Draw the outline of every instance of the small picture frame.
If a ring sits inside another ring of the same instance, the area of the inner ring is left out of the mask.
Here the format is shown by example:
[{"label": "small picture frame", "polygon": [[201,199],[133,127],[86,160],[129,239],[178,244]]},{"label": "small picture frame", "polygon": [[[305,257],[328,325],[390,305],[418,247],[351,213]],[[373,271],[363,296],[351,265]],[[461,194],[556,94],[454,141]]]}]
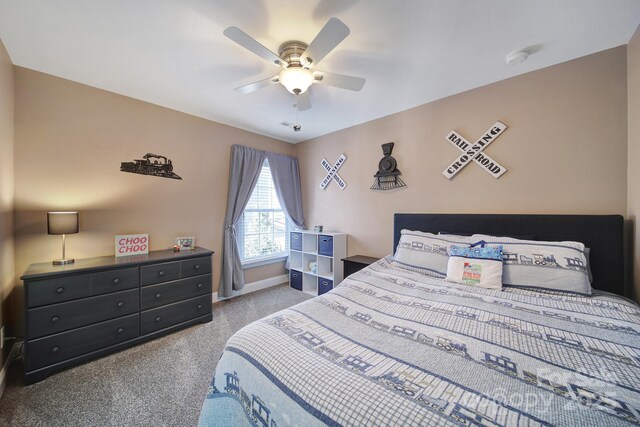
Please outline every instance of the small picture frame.
[{"label": "small picture frame", "polygon": [[315,225],[314,228],[314,232],[318,233],[322,233],[323,231],[323,226],[321,225]]},{"label": "small picture frame", "polygon": [[174,240],[174,248],[178,248],[179,251],[183,251],[192,250],[195,248],[195,244],[196,240],[195,236],[188,236],[184,237],[175,237]]}]

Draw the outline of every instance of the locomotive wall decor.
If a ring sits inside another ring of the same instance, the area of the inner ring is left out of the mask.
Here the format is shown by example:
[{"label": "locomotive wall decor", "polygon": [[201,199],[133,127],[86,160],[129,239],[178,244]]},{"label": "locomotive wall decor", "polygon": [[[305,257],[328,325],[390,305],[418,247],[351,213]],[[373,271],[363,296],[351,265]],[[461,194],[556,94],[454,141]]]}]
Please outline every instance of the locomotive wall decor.
[{"label": "locomotive wall decor", "polygon": [[374,182],[370,189],[373,190],[391,190],[406,187],[406,185],[400,177],[401,172],[397,167],[397,163],[394,157],[391,156],[394,145],[394,141],[389,143],[382,144],[382,148],[384,156],[379,163],[379,168],[374,177]]},{"label": "locomotive wall decor", "polygon": [[507,125],[497,121],[473,145],[454,130],[453,130],[444,138],[463,153],[441,173],[448,179],[451,179],[467,165],[471,161],[477,164],[488,173],[497,179],[508,170],[482,151],[507,129]]},{"label": "locomotive wall decor", "polygon": [[183,180],[180,176],[173,172],[173,166],[172,161],[165,156],[148,153],[141,159],[136,159],[132,162],[121,162],[120,171],[125,172],[169,178]]}]

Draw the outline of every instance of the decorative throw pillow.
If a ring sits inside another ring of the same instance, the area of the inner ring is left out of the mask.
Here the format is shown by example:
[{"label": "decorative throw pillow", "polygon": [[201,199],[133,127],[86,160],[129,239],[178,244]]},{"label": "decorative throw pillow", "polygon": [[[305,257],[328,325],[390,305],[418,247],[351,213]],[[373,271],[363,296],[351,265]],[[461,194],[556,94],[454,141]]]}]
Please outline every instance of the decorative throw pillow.
[{"label": "decorative throw pillow", "polygon": [[449,249],[449,258],[448,262],[446,280],[452,282],[489,289],[502,289],[502,248],[485,246],[485,242],[481,241],[467,247],[451,246]]},{"label": "decorative throw pillow", "polygon": [[529,287],[571,292],[590,295],[592,291],[588,265],[588,256],[584,244],[578,242],[564,241],[559,242],[524,240],[506,237],[498,237],[477,234],[472,237],[477,240],[485,240],[488,245],[502,245],[504,255],[503,284],[518,287]]},{"label": "decorative throw pillow", "polygon": [[431,276],[443,278],[446,276],[448,259],[449,260],[448,247],[454,244],[470,245],[473,241],[470,237],[454,236],[442,236],[418,231],[402,230],[400,239],[394,255],[394,260],[398,266],[422,273]]}]

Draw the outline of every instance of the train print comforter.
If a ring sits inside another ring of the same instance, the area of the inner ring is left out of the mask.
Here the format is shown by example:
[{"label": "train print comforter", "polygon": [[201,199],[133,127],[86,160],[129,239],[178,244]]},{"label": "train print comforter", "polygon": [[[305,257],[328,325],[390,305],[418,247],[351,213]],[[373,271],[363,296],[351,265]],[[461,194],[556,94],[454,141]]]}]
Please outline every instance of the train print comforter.
[{"label": "train print comforter", "polygon": [[457,285],[401,268],[389,256],[350,276],[331,292],[252,323],[230,338],[220,359],[200,416],[200,426],[257,426],[373,425],[414,426],[451,425],[555,425],[578,426],[627,425],[640,423],[640,308],[628,300],[607,293],[588,297],[550,291],[543,292],[513,288],[498,291]]}]

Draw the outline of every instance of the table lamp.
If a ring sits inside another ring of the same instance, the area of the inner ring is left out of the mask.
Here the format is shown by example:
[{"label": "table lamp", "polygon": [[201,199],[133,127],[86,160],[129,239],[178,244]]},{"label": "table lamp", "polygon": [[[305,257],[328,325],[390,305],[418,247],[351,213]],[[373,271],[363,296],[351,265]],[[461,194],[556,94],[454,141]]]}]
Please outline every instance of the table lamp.
[{"label": "table lamp", "polygon": [[75,259],[65,259],[65,246],[66,234],[75,234],[79,232],[78,212],[47,212],[47,219],[48,235],[62,235],[62,259],[52,261],[53,265],[63,265],[73,263]]}]

